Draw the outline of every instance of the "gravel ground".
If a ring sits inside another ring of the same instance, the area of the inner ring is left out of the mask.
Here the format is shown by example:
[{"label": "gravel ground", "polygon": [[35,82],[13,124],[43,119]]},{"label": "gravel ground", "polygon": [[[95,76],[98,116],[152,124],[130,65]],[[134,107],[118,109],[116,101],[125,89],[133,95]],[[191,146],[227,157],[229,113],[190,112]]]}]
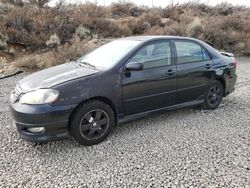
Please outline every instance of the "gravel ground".
[{"label": "gravel ground", "polygon": [[235,92],[223,100],[221,106],[213,111],[203,111],[199,109],[185,109],[153,115],[143,119],[118,127],[110,137],[101,144],[89,147],[80,146],[72,139],[40,145],[35,145],[19,139],[18,135],[8,108],[8,97],[15,84],[24,75],[20,75],[0,81],[0,100],[1,104],[0,115],[0,187],[128,187],[250,187],[250,78],[250,59],[241,58],[238,68],[238,81]]}]

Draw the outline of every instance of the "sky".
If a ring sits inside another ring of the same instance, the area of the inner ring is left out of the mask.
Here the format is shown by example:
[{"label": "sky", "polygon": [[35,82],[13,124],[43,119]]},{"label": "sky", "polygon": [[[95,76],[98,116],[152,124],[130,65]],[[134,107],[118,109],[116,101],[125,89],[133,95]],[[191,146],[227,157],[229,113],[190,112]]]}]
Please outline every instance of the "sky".
[{"label": "sky", "polygon": [[[248,0],[120,0],[121,1],[125,1],[132,2],[138,5],[144,5],[149,6],[151,7],[152,5],[156,7],[164,7],[168,5],[172,2],[175,4],[179,3],[194,2],[198,2],[207,4],[211,5],[215,5],[225,2],[235,5],[241,5],[250,6],[250,1]],[[119,2],[119,0],[70,0],[66,0],[66,2],[71,3],[83,3],[88,1],[89,2],[95,2],[100,5],[109,5],[114,2]],[[53,1],[49,4],[52,5],[54,4],[58,1],[56,0],[51,0]]]}]

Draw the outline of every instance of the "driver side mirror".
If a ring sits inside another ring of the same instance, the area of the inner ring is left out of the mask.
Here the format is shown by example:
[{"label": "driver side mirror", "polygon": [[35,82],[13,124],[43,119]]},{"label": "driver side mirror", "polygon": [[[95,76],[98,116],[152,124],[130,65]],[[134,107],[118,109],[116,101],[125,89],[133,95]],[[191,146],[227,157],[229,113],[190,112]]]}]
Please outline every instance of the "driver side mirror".
[{"label": "driver side mirror", "polygon": [[143,63],[135,62],[128,62],[130,63],[126,64],[126,69],[129,70],[142,70],[143,68]]}]

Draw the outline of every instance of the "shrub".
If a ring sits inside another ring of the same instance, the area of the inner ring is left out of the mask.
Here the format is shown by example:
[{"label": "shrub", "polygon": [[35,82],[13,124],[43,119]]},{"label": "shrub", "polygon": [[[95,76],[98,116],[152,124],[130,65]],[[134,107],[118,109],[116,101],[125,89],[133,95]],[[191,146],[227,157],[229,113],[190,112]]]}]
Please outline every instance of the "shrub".
[{"label": "shrub", "polygon": [[[97,4],[96,3],[92,3],[88,2],[79,6],[79,9],[76,9],[76,7],[74,7],[73,12],[76,12],[74,13],[79,14],[80,18],[81,16],[82,18],[87,16],[88,17],[97,18],[95,17],[100,17],[104,18],[107,17],[107,13],[110,17],[111,13],[109,13],[107,8],[101,6],[97,6]],[[78,12],[75,11],[78,10]]]},{"label": "shrub", "polygon": [[88,26],[93,33],[105,38],[110,37],[116,37],[127,36],[131,34],[131,30],[127,27],[113,20],[104,19],[100,18],[96,18],[98,19],[93,19],[93,20],[92,24]]},{"label": "shrub", "polygon": [[49,38],[50,37],[45,34],[47,33],[41,33],[37,34],[36,32],[30,32],[30,33],[23,29],[19,31],[12,28],[10,28],[6,30],[6,33],[8,33],[8,43],[13,44],[18,44],[23,46],[28,50],[34,51],[35,50],[46,47],[45,43]]},{"label": "shrub", "polygon": [[163,9],[162,17],[165,18],[169,18],[173,20],[180,21],[179,16],[183,14],[184,12],[183,8],[180,6],[168,6],[170,7],[165,7],[167,8]]},{"label": "shrub", "polygon": [[111,6],[111,13],[113,17],[123,17],[130,16],[130,11],[136,6],[132,3],[124,3],[120,2],[118,3],[113,3]]},{"label": "shrub", "polygon": [[28,3],[34,4],[40,7],[44,7],[46,3],[47,4],[50,0],[27,0],[30,2]]},{"label": "shrub", "polygon": [[212,43],[215,48],[219,49],[223,49],[223,50],[235,53],[237,53],[238,49],[237,51],[236,45],[242,42],[243,41],[245,36],[239,31],[237,31],[231,28],[231,29],[224,30],[220,28],[220,23],[216,22],[206,22],[203,27],[202,32],[204,35],[204,39],[209,42]]},{"label": "shrub", "polygon": [[29,17],[24,9],[18,8],[20,9],[14,10],[10,13],[12,14],[8,14],[6,18],[5,23],[6,28],[12,28],[19,31],[23,29],[28,31],[29,33],[32,29],[32,21]]},{"label": "shrub", "polygon": [[49,40],[47,42],[46,40],[46,45],[50,48],[55,48],[56,47],[57,48],[60,44],[60,40],[57,34],[53,33],[55,34],[51,35]]},{"label": "shrub", "polygon": [[203,31],[202,30],[202,20],[200,18],[196,17],[187,27],[187,35],[191,37],[196,37],[200,35]]},{"label": "shrub", "polygon": [[243,30],[244,26],[241,20],[240,16],[235,15],[231,15],[226,17],[222,16],[224,17],[220,17],[214,18],[218,20],[216,22],[217,24],[220,28],[222,30],[229,30],[231,29],[240,31]]},{"label": "shrub", "polygon": [[4,35],[1,33],[0,34],[0,50],[6,50],[8,46],[6,41],[8,40],[8,37]]},{"label": "shrub", "polygon": [[186,25],[182,24],[183,23],[174,22],[173,24],[164,26],[165,27],[155,26],[153,27],[146,32],[147,36],[148,34],[151,35],[165,35],[182,36],[186,36],[187,34],[187,32],[185,28],[186,28]]},{"label": "shrub", "polygon": [[[74,59],[89,49],[86,45],[91,45],[95,46],[93,36],[97,36],[99,40],[105,38],[113,38],[134,35],[172,35],[189,36],[201,39],[207,42],[213,43],[213,47],[237,53],[241,53],[250,54],[250,38],[249,34],[250,28],[250,19],[249,8],[243,7],[234,7],[225,3],[215,7],[207,6],[203,4],[194,3],[190,3],[162,8],[151,8],[139,7],[132,3],[115,3],[108,7],[100,6],[94,3],[88,3],[77,6],[69,5],[63,5],[55,7],[46,7],[45,5],[48,0],[39,1],[35,0],[2,0],[0,6],[0,49],[9,49],[14,45],[23,46],[28,54],[31,51],[38,53],[41,58],[25,56],[21,66],[27,67],[24,62],[31,62],[31,69],[39,69]],[[48,46],[52,48],[44,54],[40,51],[46,51]],[[8,38],[1,37],[2,36],[8,36]],[[36,4],[30,4],[31,1]],[[18,55],[23,53],[17,53]]]},{"label": "shrub", "polygon": [[0,50],[4,50],[7,49],[7,45],[6,41],[5,41],[1,39],[0,40]]},{"label": "shrub", "polygon": [[129,15],[134,16],[132,17],[137,17],[139,16],[144,12],[146,11],[142,8],[137,7],[139,6],[131,6],[129,9]]},{"label": "shrub", "polygon": [[0,14],[4,14],[10,12],[14,7],[14,6],[8,3],[1,3],[0,1]]},{"label": "shrub", "polygon": [[146,30],[150,29],[151,25],[147,22],[143,22],[142,20],[132,19],[131,18],[128,22],[128,26],[131,30],[133,34],[137,35],[138,34],[143,34]]},{"label": "shrub", "polygon": [[174,22],[174,23],[168,26],[165,26],[165,30],[168,35],[182,36],[186,36],[187,34],[187,27],[184,23]]},{"label": "shrub", "polygon": [[249,57],[250,53],[250,40],[249,40],[247,41],[246,42],[244,46],[246,48],[244,49],[243,50],[244,55],[248,55]]},{"label": "shrub", "polygon": [[142,34],[151,28],[151,27],[159,25],[162,25],[161,18],[159,15],[151,13],[143,13],[142,15],[137,18],[134,18],[128,21],[128,25],[131,30],[133,33],[134,34]]},{"label": "shrub", "polygon": [[42,64],[43,58],[39,55],[32,55],[22,58],[16,62],[15,63],[14,65],[18,68],[19,68],[30,71],[38,70],[43,67],[39,66]]},{"label": "shrub", "polygon": [[88,29],[82,26],[79,26],[76,30],[76,34],[81,40],[86,39],[91,39],[92,38],[91,31]]},{"label": "shrub", "polygon": [[222,15],[227,16],[233,14],[233,8],[231,4],[226,3],[222,3],[216,6],[218,7],[216,8],[219,15]]},{"label": "shrub", "polygon": [[105,40],[91,39],[93,40],[87,42],[83,42],[77,37],[76,37],[69,43],[67,43],[63,45],[59,46],[57,50],[53,49],[50,51],[38,54],[34,56],[33,54],[22,57],[21,59],[14,63],[14,66],[21,69],[28,71],[33,71],[42,69],[57,65],[71,61],[77,59],[93,49],[111,40]]},{"label": "shrub", "polygon": [[22,0],[2,0],[3,3],[7,3],[12,4],[18,6],[23,6],[24,5],[24,1]]}]

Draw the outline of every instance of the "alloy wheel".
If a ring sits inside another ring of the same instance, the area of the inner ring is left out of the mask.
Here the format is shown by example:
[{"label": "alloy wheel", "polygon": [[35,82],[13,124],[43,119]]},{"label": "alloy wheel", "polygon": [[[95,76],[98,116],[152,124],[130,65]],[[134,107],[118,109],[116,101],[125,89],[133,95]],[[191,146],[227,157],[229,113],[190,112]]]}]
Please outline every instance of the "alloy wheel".
[{"label": "alloy wheel", "polygon": [[79,127],[81,135],[86,139],[89,140],[93,140],[98,139],[104,135],[107,130],[109,126],[109,118],[106,112],[102,110],[98,109],[95,109],[85,114],[81,120],[80,123]]},{"label": "alloy wheel", "polygon": [[220,101],[222,96],[222,92],[221,88],[217,85],[215,85],[211,87],[208,95],[208,101],[211,106],[216,106]]}]

